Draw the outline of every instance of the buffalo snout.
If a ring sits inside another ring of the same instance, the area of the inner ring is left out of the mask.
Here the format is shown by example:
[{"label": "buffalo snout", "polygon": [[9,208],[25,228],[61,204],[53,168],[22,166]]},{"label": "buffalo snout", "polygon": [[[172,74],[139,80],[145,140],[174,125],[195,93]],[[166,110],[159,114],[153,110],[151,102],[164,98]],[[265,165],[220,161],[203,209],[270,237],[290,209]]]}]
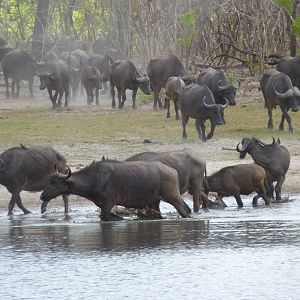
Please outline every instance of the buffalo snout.
[{"label": "buffalo snout", "polygon": [[299,110],[299,108],[297,107],[295,107],[293,108],[292,109],[293,112],[298,112]]}]

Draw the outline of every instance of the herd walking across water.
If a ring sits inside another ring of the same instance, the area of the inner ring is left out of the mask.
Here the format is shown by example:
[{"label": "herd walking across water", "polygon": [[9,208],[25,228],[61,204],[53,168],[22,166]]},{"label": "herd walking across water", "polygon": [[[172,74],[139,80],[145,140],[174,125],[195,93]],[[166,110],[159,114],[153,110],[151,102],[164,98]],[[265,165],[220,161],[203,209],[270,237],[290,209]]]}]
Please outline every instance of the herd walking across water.
[{"label": "herd walking across water", "polygon": [[[114,205],[119,205],[130,208],[143,208],[147,207],[160,216],[159,201],[164,201],[174,206],[180,215],[185,218],[190,216],[191,210],[181,197],[186,191],[193,197],[193,211],[198,212],[200,208],[206,209],[212,204],[208,197],[210,192],[216,193],[220,204],[223,197],[234,196],[239,207],[243,206],[241,195],[247,195],[254,192],[253,205],[257,205],[257,200],[262,197],[266,205],[281,199],[281,189],[290,164],[290,153],[278,140],[268,144],[254,137],[246,137],[237,145],[236,150],[243,159],[247,153],[253,158],[253,164],[245,164],[226,167],[207,177],[206,163],[195,151],[186,148],[180,151],[156,152],[139,153],[123,161],[111,160],[99,160],[73,173],[62,154],[50,147],[43,146],[27,147],[23,145],[8,149],[0,155],[0,183],[12,194],[7,213],[12,214],[15,203],[25,214],[29,213],[22,203],[20,191],[42,191],[41,197],[42,203],[41,212],[44,213],[50,200],[62,194],[66,213],[68,213],[68,195],[73,194],[81,196],[91,201],[101,209],[101,220],[119,220],[121,217],[111,212]],[[187,138],[186,126],[190,117],[195,120],[195,125],[199,138],[204,142],[212,138],[217,125],[225,124],[225,108],[236,105],[235,97],[239,82],[231,84],[223,71],[210,68],[202,72],[198,76],[187,72],[178,57],[172,55],[150,59],[144,74],[131,60],[121,57],[114,59],[108,54],[95,53],[89,56],[85,50],[78,48],[58,53],[52,50],[46,53],[43,61],[37,63],[27,52],[12,49],[4,40],[0,39],[0,57],[6,89],[6,97],[10,98],[9,79],[11,79],[11,95],[18,98],[20,94],[20,81],[24,80],[29,82],[30,95],[33,95],[33,78],[38,75],[40,82],[39,90],[47,90],[53,108],[60,108],[64,97],[64,106],[68,107],[71,97],[76,98],[81,87],[86,90],[87,104],[91,105],[95,101],[97,106],[101,104],[100,90],[104,87],[104,93],[108,90],[107,82],[109,82],[113,108],[123,109],[126,101],[126,90],[132,90],[132,107],[136,110],[136,97],[138,89],[147,95],[154,93],[154,109],[162,108],[163,104],[160,97],[161,89],[165,89],[166,93],[165,104],[168,110],[166,117],[170,118],[170,101],[174,102],[176,121],[181,119],[183,140]],[[299,58],[282,58],[279,62],[276,70],[265,72],[260,81],[260,88],[263,94],[269,118],[267,127],[273,130],[272,110],[279,106],[282,112],[279,130],[284,130],[284,120],[288,122],[288,129],[291,134],[293,130],[288,110],[298,111],[300,98],[298,74]],[[206,133],[205,121],[210,120],[210,131]],[[118,106],[115,99],[115,88],[117,92]],[[274,182],[276,182],[274,195]]]}]

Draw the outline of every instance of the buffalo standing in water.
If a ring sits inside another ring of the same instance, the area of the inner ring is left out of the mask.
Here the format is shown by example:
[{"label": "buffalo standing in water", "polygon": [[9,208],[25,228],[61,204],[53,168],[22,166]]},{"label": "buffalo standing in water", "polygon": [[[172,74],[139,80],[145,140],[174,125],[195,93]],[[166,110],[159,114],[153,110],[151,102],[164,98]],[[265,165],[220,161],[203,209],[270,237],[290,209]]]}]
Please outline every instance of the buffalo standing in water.
[{"label": "buffalo standing in water", "polygon": [[245,157],[247,153],[250,154],[256,164],[259,165],[265,169],[267,175],[268,189],[267,191],[269,196],[274,200],[274,189],[273,182],[276,182],[275,190],[276,196],[276,201],[279,201],[281,198],[281,191],[284,180],[290,164],[290,155],[286,147],[281,145],[279,140],[276,142],[274,138],[272,144],[266,144],[258,139],[254,137],[252,138],[245,138],[237,145],[236,149],[240,154],[241,159]]},{"label": "buffalo standing in water", "polygon": [[48,202],[59,195],[64,194],[73,194],[78,195],[94,202],[101,210],[101,220],[106,221],[118,220],[123,219],[111,212],[113,206],[120,205],[129,208],[144,208],[147,206],[156,210],[159,204],[162,199],[166,202],[174,206],[182,217],[189,217],[190,211],[189,207],[185,204],[180,195],[177,171],[159,162],[128,161],[124,162],[109,160],[95,162],[79,171],[72,173],[70,169],[68,175],[59,174],[59,172],[52,174],[51,183],[46,187],[41,196],[41,200]]},{"label": "buffalo standing in water", "polygon": [[[3,152],[0,156],[0,184],[6,187],[8,191],[12,194],[8,209],[8,215],[11,215],[15,204],[26,214],[31,213],[23,206],[20,194],[22,190],[33,192],[37,192],[43,190],[48,185],[50,174],[54,172],[54,165],[62,172],[65,172],[65,168],[66,160],[62,155],[51,147],[39,146],[28,148],[22,145],[19,147],[13,147]],[[65,210],[66,214],[68,211],[68,199],[66,195],[63,195]],[[45,212],[48,202],[44,202],[41,208],[42,213]]]}]

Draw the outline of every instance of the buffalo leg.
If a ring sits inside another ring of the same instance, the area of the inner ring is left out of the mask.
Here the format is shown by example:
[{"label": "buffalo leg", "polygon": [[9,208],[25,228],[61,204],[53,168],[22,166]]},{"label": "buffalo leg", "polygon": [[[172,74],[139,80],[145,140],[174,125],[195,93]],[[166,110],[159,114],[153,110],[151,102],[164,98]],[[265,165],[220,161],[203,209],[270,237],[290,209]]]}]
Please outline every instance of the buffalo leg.
[{"label": "buffalo leg", "polygon": [[243,206],[243,203],[241,198],[240,195],[241,194],[238,194],[234,195],[234,196],[239,207],[240,208],[244,207]]},{"label": "buffalo leg", "polygon": [[115,96],[115,88],[113,84],[111,82],[110,84],[110,90],[112,98],[112,108],[114,109],[116,107]]},{"label": "buffalo leg", "polygon": [[32,213],[24,207],[21,200],[19,193],[12,193],[12,195],[11,199],[9,203],[8,210],[8,215],[11,215],[12,213],[12,211],[16,203],[17,203],[17,206],[22,210],[24,214],[27,214]]},{"label": "buffalo leg", "polygon": [[[68,107],[69,97],[69,87],[68,87],[64,89],[65,99],[64,107]],[[61,101],[63,94],[63,92],[60,97],[60,104],[61,106]]]},{"label": "buffalo leg", "polygon": [[182,115],[182,120],[183,134],[182,132],[183,139],[187,139],[186,128],[186,126],[188,122],[188,117],[183,114]]},{"label": "buffalo leg", "polygon": [[139,89],[134,89],[132,93],[132,108],[135,109],[136,109],[136,98],[137,90]]},{"label": "buffalo leg", "polygon": [[215,129],[216,125],[213,123],[211,123],[211,130],[208,134],[207,136],[207,140],[211,139],[213,136]]},{"label": "buffalo leg", "polygon": [[[200,208],[202,199],[201,196],[202,185],[200,181],[199,183],[198,180],[196,180],[191,183],[191,192],[193,196],[193,208],[194,212],[198,212]],[[205,208],[207,207],[207,203],[203,203],[203,207]]]},{"label": "buffalo leg", "polygon": [[293,128],[291,122],[291,118],[288,114],[287,110],[283,110],[283,112],[281,122],[283,122],[279,124],[282,125],[282,130],[281,127],[278,127],[280,128],[278,129],[283,131],[283,125],[284,119],[286,119],[289,127],[289,132],[292,133],[293,133]]},{"label": "buffalo leg", "polygon": [[159,97],[159,95],[161,88],[155,88],[154,91],[154,107],[153,105],[154,110],[157,110],[158,108],[160,109],[162,108],[162,104],[161,101]]},{"label": "buffalo leg", "polygon": [[113,213],[111,213],[111,211],[114,205],[113,205],[112,201],[108,200],[104,201],[101,201],[103,204],[100,205],[101,209],[101,212],[100,217],[102,221],[116,221],[123,220],[123,218]]},{"label": "buffalo leg", "polygon": [[[105,94],[108,90],[108,85],[107,81],[103,81],[103,89],[104,89],[101,93],[101,94]],[[111,89],[112,84],[110,83],[111,84],[110,89]]]},{"label": "buffalo leg", "polygon": [[285,176],[281,176],[277,182],[275,186],[276,201],[280,201],[281,199],[281,190],[283,183],[285,179]]},{"label": "buffalo leg", "polygon": [[121,105],[122,103],[121,98],[122,96],[121,89],[119,88],[117,88],[118,98],[118,107],[119,109],[123,107]]},{"label": "buffalo leg", "polygon": [[200,139],[202,139],[203,142],[206,142],[207,140],[207,139],[205,135],[205,125],[203,120],[196,119],[195,125],[198,132],[198,135]]},{"label": "buffalo leg", "polygon": [[272,108],[270,107],[268,107],[268,114],[269,118],[268,125],[268,129],[269,129],[273,130],[273,126],[272,113]]},{"label": "buffalo leg", "polygon": [[165,199],[164,200],[174,206],[178,212],[183,218],[190,217],[191,210],[190,209],[184,202],[180,196],[176,197]]},{"label": "buffalo leg", "polygon": [[10,95],[9,94],[9,85],[8,76],[5,75],[4,78],[6,89],[6,97],[8,100]]},{"label": "buffalo leg", "polygon": [[63,92],[61,92],[63,91],[59,92],[57,104],[57,108],[58,106],[60,109],[62,102]]},{"label": "buffalo leg", "polygon": [[16,92],[15,97],[18,98],[19,98],[20,86],[20,80],[16,80]]},{"label": "buffalo leg", "polygon": [[13,79],[12,78],[11,85],[11,94],[14,99],[15,95],[16,81]]},{"label": "buffalo leg", "polygon": [[68,214],[69,209],[68,200],[68,195],[63,194],[62,197],[63,197],[64,205],[64,213],[67,214]]},{"label": "buffalo leg", "polygon": [[30,96],[32,99],[34,97],[33,92],[33,78],[29,80],[28,83],[29,90]]},{"label": "buffalo leg", "polygon": [[179,100],[174,100],[174,107],[176,115],[176,119],[177,121],[181,119],[180,118],[178,112],[179,107],[178,104],[179,104],[178,101]]},{"label": "buffalo leg", "polygon": [[170,118],[170,99],[166,98],[165,97],[165,102],[164,107],[167,108],[167,113],[166,118]]},{"label": "buffalo leg", "polygon": [[126,89],[122,88],[121,89],[121,106],[118,107],[121,108],[121,109],[125,107],[124,106],[126,99]]},{"label": "buffalo leg", "polygon": [[97,88],[96,87],[95,91],[96,105],[99,106],[99,89]]}]

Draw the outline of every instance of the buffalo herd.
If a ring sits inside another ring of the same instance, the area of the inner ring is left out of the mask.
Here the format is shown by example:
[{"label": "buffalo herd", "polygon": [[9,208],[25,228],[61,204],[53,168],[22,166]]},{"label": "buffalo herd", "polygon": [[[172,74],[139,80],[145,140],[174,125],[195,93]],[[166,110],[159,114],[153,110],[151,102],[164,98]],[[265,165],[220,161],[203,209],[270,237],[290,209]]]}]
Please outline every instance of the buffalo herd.
[{"label": "buffalo herd", "polygon": [[[222,197],[234,196],[239,207],[243,207],[241,196],[256,192],[252,203],[255,207],[259,198],[263,198],[265,205],[281,200],[281,190],[290,162],[290,154],[286,148],[273,138],[272,143],[267,144],[255,137],[246,137],[235,147],[241,158],[249,154],[255,162],[226,167],[207,177],[206,162],[191,149],[162,152],[146,152],[137,154],[123,161],[104,159],[94,162],[78,171],[72,172],[63,155],[50,147],[43,146],[27,147],[23,145],[8,149],[0,155],[0,184],[6,187],[11,194],[7,214],[12,215],[15,204],[26,214],[31,212],[23,206],[20,194],[21,190],[34,192],[41,191],[41,212],[44,213],[50,200],[62,194],[66,213],[68,213],[68,195],[72,194],[81,196],[91,201],[101,209],[101,221],[119,220],[122,218],[111,211],[115,205],[139,209],[146,207],[160,216],[160,200],[173,205],[182,218],[190,217],[191,210],[181,197],[186,191],[193,197],[193,211],[198,212],[200,208],[207,209],[212,202],[208,197],[210,192],[216,193],[219,203],[224,203]],[[73,47],[65,51],[49,50],[38,63],[27,52],[13,49],[0,37],[0,57],[6,89],[6,97],[10,98],[9,79],[11,79],[11,96],[20,97],[20,81],[28,81],[30,96],[33,96],[33,86],[34,76],[39,76],[41,90],[47,89],[53,108],[61,108],[63,96],[65,108],[78,95],[80,86],[86,90],[88,106],[94,102],[99,105],[99,93],[102,88],[107,91],[109,81],[112,100],[112,108],[116,108],[115,89],[117,89],[118,108],[123,109],[126,99],[126,90],[132,90],[132,108],[136,109],[136,96],[139,88],[146,95],[154,94],[154,110],[162,108],[163,104],[160,97],[161,90],[165,88],[165,106],[168,110],[166,118],[170,118],[170,102],[174,101],[176,120],[182,120],[183,139],[187,138],[186,128],[189,118],[195,119],[195,125],[199,138],[204,142],[212,138],[217,125],[226,124],[224,113],[225,108],[236,105],[235,95],[240,83],[232,84],[223,71],[209,68],[198,75],[188,73],[177,56],[171,55],[151,59],[146,67],[146,73],[142,72],[139,67],[122,55],[112,40],[97,40],[93,46],[93,55],[88,55],[84,47]],[[300,58],[285,57],[278,62],[277,69],[266,72],[260,80],[260,86],[269,115],[268,128],[273,130],[272,110],[279,106],[282,112],[279,130],[284,130],[284,120],[288,123],[290,133],[294,132],[288,110],[298,111],[300,99],[300,83],[298,73]],[[210,120],[210,131],[206,134],[205,123]]]}]

